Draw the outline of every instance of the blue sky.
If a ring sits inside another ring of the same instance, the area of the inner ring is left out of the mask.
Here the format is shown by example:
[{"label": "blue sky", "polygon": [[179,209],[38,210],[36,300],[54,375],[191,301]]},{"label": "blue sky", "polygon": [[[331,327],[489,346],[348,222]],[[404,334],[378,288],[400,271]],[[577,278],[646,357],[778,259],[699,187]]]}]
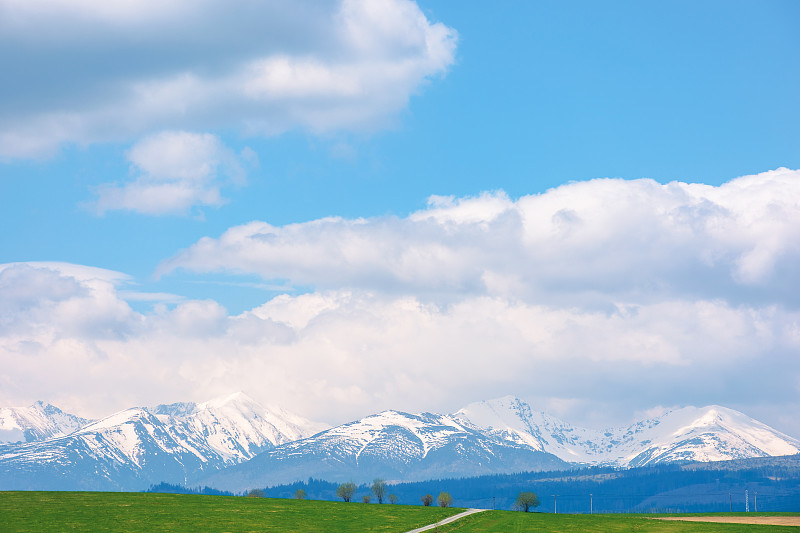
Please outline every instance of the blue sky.
[{"label": "blue sky", "polygon": [[[723,403],[798,436],[800,425],[787,413],[800,405],[799,294],[795,286],[800,191],[799,8],[796,2],[511,2],[490,6],[475,2],[279,2],[258,8],[246,3],[126,2],[103,8],[76,0],[1,1],[0,63],[7,74],[0,111],[0,263],[37,263],[5,269],[1,357],[9,371],[0,385],[2,403],[23,404],[40,398],[96,416],[112,407],[209,397],[241,388],[261,401],[293,405],[304,415],[338,423],[382,408],[451,410],[475,400],[514,393],[559,415],[624,423],[636,413],[679,405]],[[488,353],[518,372],[481,366]],[[741,379],[755,375],[782,377],[767,387]],[[53,369],[79,368],[82,379]],[[408,368],[430,366],[424,379]]]}]

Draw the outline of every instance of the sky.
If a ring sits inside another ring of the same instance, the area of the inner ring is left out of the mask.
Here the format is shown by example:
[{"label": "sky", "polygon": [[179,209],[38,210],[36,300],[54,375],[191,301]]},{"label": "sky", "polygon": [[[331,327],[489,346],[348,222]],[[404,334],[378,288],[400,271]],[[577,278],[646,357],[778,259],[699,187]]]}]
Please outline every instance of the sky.
[{"label": "sky", "polygon": [[135,405],[205,400],[239,390],[265,404],[276,404],[315,420],[339,424],[383,410],[452,412],[474,401],[514,394],[551,415],[591,427],[617,426],[679,406],[725,405],[800,438],[800,98],[799,3],[790,0],[677,2],[512,1],[496,3],[393,0],[282,1],[150,0],[0,0],[0,405],[28,405],[40,399],[83,416],[98,417]]}]

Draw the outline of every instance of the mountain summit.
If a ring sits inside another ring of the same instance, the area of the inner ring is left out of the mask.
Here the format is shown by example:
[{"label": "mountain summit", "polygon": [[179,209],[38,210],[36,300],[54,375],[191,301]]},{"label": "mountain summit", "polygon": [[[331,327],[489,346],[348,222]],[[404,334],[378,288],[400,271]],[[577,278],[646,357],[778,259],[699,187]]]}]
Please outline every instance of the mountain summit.
[{"label": "mountain summit", "polygon": [[587,464],[631,467],[673,461],[712,461],[794,454],[800,453],[800,441],[779,432],[737,411],[720,406],[690,407],[670,411],[660,416],[640,421],[627,427],[599,430],[577,427],[543,413],[534,411],[526,402],[511,396],[469,404],[453,415],[458,419],[474,425],[498,437],[529,446],[535,449],[552,454],[566,461]]},{"label": "mountain summit", "polygon": [[0,407],[0,443],[34,442],[69,434],[92,421],[67,413],[52,405],[39,401],[28,407]]}]

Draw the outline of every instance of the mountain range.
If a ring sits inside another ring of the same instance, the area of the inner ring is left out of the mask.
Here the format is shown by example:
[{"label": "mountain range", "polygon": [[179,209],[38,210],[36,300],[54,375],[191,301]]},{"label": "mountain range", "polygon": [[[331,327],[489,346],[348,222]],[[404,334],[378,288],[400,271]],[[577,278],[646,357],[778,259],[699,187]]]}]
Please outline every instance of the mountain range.
[{"label": "mountain range", "polygon": [[718,406],[682,408],[620,428],[599,430],[577,427],[535,410],[514,396],[473,403],[452,414],[383,412],[332,428],[303,418],[278,407],[263,407],[242,392],[203,403],[181,403],[128,409],[99,420],[86,420],[41,402],[25,408],[0,408],[0,486],[0,490],[25,489],[74,490],[140,490],[159,482],[212,486],[219,489],[237,491],[315,477],[336,481],[368,482],[377,476],[395,482],[510,472],[569,469],[585,465],[600,465],[624,468],[680,461],[712,461],[798,454],[800,442],[736,411]]},{"label": "mountain range", "polygon": [[[277,407],[265,408],[241,393],[202,403],[179,403],[148,408],[137,407],[121,411],[101,420],[91,421],[74,430],[65,414],[56,408],[38,403],[28,408],[7,409],[1,412],[0,427],[6,429],[6,435],[17,433],[30,436],[27,442],[0,444],[0,488],[8,490],[140,490],[160,481],[188,483],[202,474],[250,459],[262,451],[309,436],[329,426],[304,419]],[[55,412],[55,420],[48,420],[33,415],[40,412]],[[48,432],[45,438],[35,438]]]},{"label": "mountain range", "polygon": [[718,461],[758,457],[790,455],[800,452],[800,441],[779,432],[735,410],[713,405],[701,408],[689,407],[669,411],[659,416],[639,421],[627,427],[599,430],[577,427],[540,412],[534,412],[528,404],[516,398],[508,396],[503,398],[471,404],[455,413],[455,418],[472,424],[495,436],[553,454],[567,462],[588,465],[635,467],[665,462],[686,461]]}]

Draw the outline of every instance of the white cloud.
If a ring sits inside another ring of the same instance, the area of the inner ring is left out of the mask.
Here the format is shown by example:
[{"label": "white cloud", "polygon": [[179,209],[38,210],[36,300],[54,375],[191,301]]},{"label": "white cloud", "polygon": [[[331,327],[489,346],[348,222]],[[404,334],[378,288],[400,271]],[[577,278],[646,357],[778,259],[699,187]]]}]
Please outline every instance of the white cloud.
[{"label": "white cloud", "polygon": [[[512,393],[540,400],[540,405],[576,411],[601,412],[612,422],[624,421],[636,411],[659,405],[721,403],[744,409],[757,402],[768,422],[776,419],[797,394],[800,362],[794,355],[800,347],[800,313],[775,306],[734,306],[721,301],[675,299],[607,311],[539,305],[496,296],[467,295],[447,304],[435,304],[416,297],[338,290],[295,296],[282,295],[239,315],[230,315],[214,301],[185,301],[172,308],[158,306],[150,313],[136,313],[127,306],[111,282],[96,280],[79,280],[53,270],[20,265],[0,271],[0,288],[23,287],[28,297],[15,299],[2,308],[3,323],[14,327],[0,329],[1,390],[17,404],[42,398],[97,415],[132,405],[153,403],[167,398],[200,400],[234,389],[244,389],[261,401],[283,404],[306,415],[338,423],[382,409],[455,409],[473,400]],[[797,424],[781,426],[784,431],[800,433]]]},{"label": "white cloud", "polygon": [[444,73],[454,60],[456,32],[440,23],[431,23],[415,3],[408,0],[348,0],[325,2],[172,1],[112,2],[100,7],[84,0],[0,0],[0,47],[17,52],[0,61],[6,82],[0,89],[0,158],[36,157],[56,151],[61,144],[127,140],[161,130],[207,130],[221,127],[237,129],[246,134],[274,134],[296,128],[319,132],[341,129],[370,129],[386,125],[427,79]]},{"label": "white cloud", "polygon": [[739,178],[717,187],[676,182],[662,185],[650,180],[596,180],[574,183],[513,201],[501,192],[461,199],[433,197],[428,208],[404,218],[382,217],[367,219],[328,218],[278,227],[259,221],[231,228],[218,238],[205,238],[163,263],[158,271],[162,275],[179,268],[200,272],[230,271],[256,273],[267,279],[280,279],[324,289],[345,287],[416,294],[424,298],[457,297],[463,293],[509,297],[550,305],[609,308],[622,302],[645,303],[670,297],[691,298],[800,306],[800,295],[794,281],[800,251],[800,171],[783,169]]},{"label": "white cloud", "polygon": [[[17,405],[41,398],[94,413],[170,399],[200,400],[240,388],[265,402],[283,404],[310,417],[337,423],[385,408],[451,410],[478,399],[515,394],[581,422],[625,423],[636,412],[662,405],[724,404],[747,412],[798,436],[800,425],[784,415],[796,407],[800,383],[800,303],[796,279],[800,225],[800,172],[784,169],[736,179],[718,187],[679,183],[663,185],[650,181],[595,180],[563,186],[539,195],[512,200],[500,192],[473,198],[433,198],[428,208],[404,218],[324,219],[279,227],[260,222],[234,227],[217,239],[205,238],[164,264],[164,273],[179,268],[252,272],[314,286],[309,294],[279,295],[250,310],[233,316],[215,301],[186,300],[141,313],[128,307],[127,277],[104,270],[65,264],[17,264],[0,267],[0,359],[0,392]],[[172,165],[148,167],[152,173],[174,173]]]},{"label": "white cloud", "polygon": [[101,185],[96,189],[97,195],[96,208],[100,215],[110,210],[128,210],[154,215],[185,213],[194,206],[220,206],[224,201],[220,193],[220,186],[230,183],[243,184],[245,177],[241,159],[215,136],[210,134],[200,134],[178,131],[166,131],[146,137],[135,144],[127,154],[135,179],[122,185],[110,184]]}]

